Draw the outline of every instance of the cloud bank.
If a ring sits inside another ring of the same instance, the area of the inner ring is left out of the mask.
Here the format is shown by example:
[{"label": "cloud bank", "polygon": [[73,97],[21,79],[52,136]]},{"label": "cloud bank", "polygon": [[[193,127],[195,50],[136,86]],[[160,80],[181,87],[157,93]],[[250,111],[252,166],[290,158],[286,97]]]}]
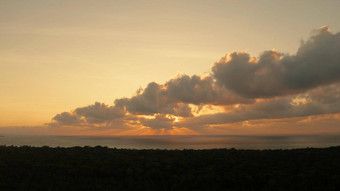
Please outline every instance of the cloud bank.
[{"label": "cloud bank", "polygon": [[273,50],[263,52],[259,59],[252,57],[246,53],[240,53],[234,52],[221,58],[212,68],[213,74],[219,84],[223,85],[228,89],[243,97],[256,98],[262,98],[287,95],[299,93],[319,86],[326,85],[340,81],[340,33],[332,34],[327,26],[320,28],[317,35],[313,36],[307,41],[302,43],[295,55],[286,55]]},{"label": "cloud bank", "polygon": [[234,52],[227,54],[212,66],[210,75],[204,76],[195,75],[191,76],[183,74],[171,79],[162,85],[152,81],[143,89],[138,90],[135,95],[129,98],[116,99],[112,106],[97,102],[89,106],[77,108],[70,112],[63,112],[53,117],[52,122],[48,124],[54,128],[60,127],[115,128],[130,130],[135,129],[153,130],[157,132],[162,131],[188,131],[203,132],[215,126],[258,120],[301,118],[305,117],[340,113],[340,33],[332,33],[327,26],[323,26],[312,36],[307,41],[302,42],[296,54],[292,55],[281,53],[275,50],[264,51],[257,59],[244,52]]}]

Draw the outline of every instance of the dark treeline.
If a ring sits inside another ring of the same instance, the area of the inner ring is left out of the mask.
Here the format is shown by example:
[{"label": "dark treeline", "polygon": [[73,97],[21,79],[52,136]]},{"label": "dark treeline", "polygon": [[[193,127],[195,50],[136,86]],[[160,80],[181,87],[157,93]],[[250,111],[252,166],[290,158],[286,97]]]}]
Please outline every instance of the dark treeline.
[{"label": "dark treeline", "polygon": [[105,147],[79,147],[65,148],[0,146],[0,190],[160,190],[245,190],[340,190],[340,147],[334,147],[318,149],[313,148],[286,150],[247,150],[225,149],[195,150],[142,150],[112,149]]}]

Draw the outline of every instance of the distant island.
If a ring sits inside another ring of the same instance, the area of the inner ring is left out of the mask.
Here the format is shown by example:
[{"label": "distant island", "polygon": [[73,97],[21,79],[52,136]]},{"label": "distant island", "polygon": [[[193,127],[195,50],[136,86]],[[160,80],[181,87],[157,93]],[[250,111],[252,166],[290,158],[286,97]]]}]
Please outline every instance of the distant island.
[{"label": "distant island", "polygon": [[0,146],[0,190],[340,190],[340,147],[295,149],[287,150],[247,150],[225,149],[190,150],[142,150],[109,148],[100,146],[94,147],[77,147],[65,148],[36,147],[24,146],[20,147],[10,146]]}]

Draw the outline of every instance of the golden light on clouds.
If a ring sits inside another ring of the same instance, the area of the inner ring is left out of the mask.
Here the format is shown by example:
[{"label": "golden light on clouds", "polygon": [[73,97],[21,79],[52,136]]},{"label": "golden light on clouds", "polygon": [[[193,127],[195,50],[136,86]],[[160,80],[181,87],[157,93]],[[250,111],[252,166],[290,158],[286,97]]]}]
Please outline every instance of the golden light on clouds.
[{"label": "golden light on clouds", "polygon": [[160,135],[213,134],[259,134],[338,132],[340,107],[340,70],[339,55],[340,29],[338,3],[322,2],[318,3],[286,2],[277,7],[277,2],[259,1],[246,3],[239,1],[199,1],[194,3],[190,1],[99,1],[94,7],[92,1],[41,1],[37,2],[19,1],[0,1],[0,133],[80,135]]}]

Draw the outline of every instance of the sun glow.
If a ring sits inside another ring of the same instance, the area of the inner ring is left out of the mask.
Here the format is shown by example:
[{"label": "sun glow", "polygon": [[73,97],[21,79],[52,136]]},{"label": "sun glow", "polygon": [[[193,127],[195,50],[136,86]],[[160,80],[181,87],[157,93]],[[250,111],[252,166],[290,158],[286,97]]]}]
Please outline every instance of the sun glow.
[{"label": "sun glow", "polygon": [[220,113],[225,111],[225,107],[221,106],[209,105],[196,105],[190,104],[190,106],[192,109],[194,116],[197,116],[209,114],[213,114]]}]

